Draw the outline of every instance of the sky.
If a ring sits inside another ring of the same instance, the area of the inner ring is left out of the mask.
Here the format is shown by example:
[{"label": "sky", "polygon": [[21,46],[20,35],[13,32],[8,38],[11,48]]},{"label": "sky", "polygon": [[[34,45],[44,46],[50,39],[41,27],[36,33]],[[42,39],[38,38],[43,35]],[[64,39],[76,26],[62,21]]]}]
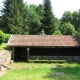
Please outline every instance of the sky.
[{"label": "sky", "polygon": [[[66,11],[70,10],[71,12],[76,11],[78,11],[80,8],[80,0],[51,0],[52,8],[52,9],[54,13],[57,18],[61,18],[61,17],[65,11]],[[28,3],[26,4],[34,4],[38,5],[43,3],[43,0],[25,0],[23,1]],[[2,1],[4,0],[0,0],[0,6],[2,6]]]}]

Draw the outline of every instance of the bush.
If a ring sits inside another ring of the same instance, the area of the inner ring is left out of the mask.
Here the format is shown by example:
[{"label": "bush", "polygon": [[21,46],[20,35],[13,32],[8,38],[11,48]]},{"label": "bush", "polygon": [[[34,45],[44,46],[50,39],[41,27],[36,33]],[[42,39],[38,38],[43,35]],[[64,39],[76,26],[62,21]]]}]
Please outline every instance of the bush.
[{"label": "bush", "polygon": [[3,42],[8,42],[9,38],[10,38],[11,34],[6,34],[5,41]]},{"label": "bush", "polygon": [[5,33],[2,33],[4,32],[0,30],[0,44],[5,41]]},{"label": "bush", "polygon": [[61,33],[64,35],[70,35],[75,36],[76,32],[75,27],[74,29],[74,25],[73,25],[69,22],[64,22],[62,26],[60,28]]},{"label": "bush", "polygon": [[9,37],[9,35],[4,33],[4,32],[0,30],[0,44],[7,41]]},{"label": "bush", "polygon": [[57,31],[54,31],[53,35],[62,35],[61,31],[59,30],[55,30]]}]

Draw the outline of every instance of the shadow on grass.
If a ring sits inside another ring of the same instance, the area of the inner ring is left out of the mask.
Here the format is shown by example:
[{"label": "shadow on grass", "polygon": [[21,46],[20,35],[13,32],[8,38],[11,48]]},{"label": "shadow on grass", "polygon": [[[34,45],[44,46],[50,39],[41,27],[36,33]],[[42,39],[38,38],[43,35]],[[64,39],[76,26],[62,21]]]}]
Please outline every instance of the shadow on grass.
[{"label": "shadow on grass", "polygon": [[51,68],[50,73],[47,73],[49,74],[43,77],[43,78],[51,80],[80,80],[80,66],[74,67],[67,67],[59,66],[59,65],[54,68]]}]

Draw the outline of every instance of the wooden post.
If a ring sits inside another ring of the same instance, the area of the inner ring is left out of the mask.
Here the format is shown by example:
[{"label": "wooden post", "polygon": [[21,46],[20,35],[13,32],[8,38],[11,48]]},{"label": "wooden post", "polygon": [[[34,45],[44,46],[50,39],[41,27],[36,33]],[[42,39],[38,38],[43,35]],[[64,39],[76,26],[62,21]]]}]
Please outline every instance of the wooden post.
[{"label": "wooden post", "polygon": [[27,48],[27,61],[28,63],[29,54],[29,50],[31,49]]},{"label": "wooden post", "polygon": [[14,48],[13,46],[12,57],[13,62],[14,60]]},{"label": "wooden post", "polygon": [[57,48],[57,61],[58,59],[58,46]]}]

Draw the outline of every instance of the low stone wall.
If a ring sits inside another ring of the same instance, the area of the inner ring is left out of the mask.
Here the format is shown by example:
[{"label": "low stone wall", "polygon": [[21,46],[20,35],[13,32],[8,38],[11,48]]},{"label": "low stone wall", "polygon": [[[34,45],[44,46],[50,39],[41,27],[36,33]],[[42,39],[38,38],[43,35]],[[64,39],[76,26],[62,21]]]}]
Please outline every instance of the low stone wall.
[{"label": "low stone wall", "polygon": [[80,61],[80,56],[30,56],[29,59],[34,60],[62,60],[75,61]]},{"label": "low stone wall", "polygon": [[11,51],[4,50],[0,50],[0,64],[9,64],[11,61]]}]

